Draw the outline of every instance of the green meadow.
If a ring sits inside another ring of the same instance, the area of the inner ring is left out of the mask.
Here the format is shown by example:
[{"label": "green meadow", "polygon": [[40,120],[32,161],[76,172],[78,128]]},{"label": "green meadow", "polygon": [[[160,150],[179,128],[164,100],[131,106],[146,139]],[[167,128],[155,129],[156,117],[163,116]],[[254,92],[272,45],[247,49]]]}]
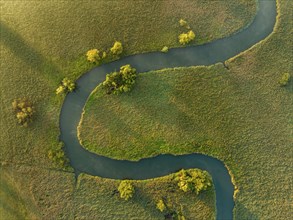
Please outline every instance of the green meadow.
[{"label": "green meadow", "polygon": [[[160,194],[175,200],[174,204],[182,204],[186,217],[197,216],[201,219],[213,219],[215,214],[215,202],[213,189],[198,196],[187,196],[178,191],[166,192],[169,181],[168,176],[160,179],[137,182],[138,190],[136,197],[129,204],[113,196],[112,200],[110,194],[118,186],[118,181],[84,176],[79,178],[79,186],[75,184],[74,174],[59,167],[49,160],[48,151],[58,145],[59,127],[59,114],[64,97],[56,96],[55,91],[64,76],[74,80],[94,66],[86,61],[85,54],[89,49],[96,48],[107,51],[116,39],[121,41],[124,47],[124,56],[136,53],[161,50],[164,46],[179,47],[177,36],[185,30],[177,24],[181,18],[185,19],[196,34],[195,45],[202,44],[234,33],[250,23],[256,11],[255,0],[223,1],[212,1],[208,4],[204,1],[174,1],[170,4],[163,1],[148,2],[143,0],[136,4],[131,1],[98,1],[94,3],[89,1],[0,1],[0,45],[1,49],[0,78],[0,150],[1,173],[0,186],[0,211],[2,219],[85,219],[96,215],[106,219],[136,218],[137,214],[149,218],[163,218],[153,205]],[[11,104],[13,100],[22,97],[28,98],[33,104],[36,110],[32,123],[26,128],[18,126]],[[138,81],[136,91],[140,86],[141,76]],[[145,157],[155,154],[146,152]]]},{"label": "green meadow", "polygon": [[235,213],[235,219],[290,219],[292,206],[291,202],[292,196],[292,153],[292,92],[293,85],[290,79],[288,86],[280,86],[279,82],[283,74],[288,72],[292,75],[292,36],[293,32],[292,11],[293,1],[278,1],[278,17],[274,32],[269,37],[233,59],[226,61],[226,69],[223,64],[185,68],[166,69],[139,74],[134,89],[130,92],[118,96],[105,94],[99,85],[88,101],[80,128],[80,139],[85,148],[95,153],[113,158],[132,160],[153,156],[163,153],[182,154],[197,152],[213,156],[222,160],[226,164],[234,178],[237,188]]}]

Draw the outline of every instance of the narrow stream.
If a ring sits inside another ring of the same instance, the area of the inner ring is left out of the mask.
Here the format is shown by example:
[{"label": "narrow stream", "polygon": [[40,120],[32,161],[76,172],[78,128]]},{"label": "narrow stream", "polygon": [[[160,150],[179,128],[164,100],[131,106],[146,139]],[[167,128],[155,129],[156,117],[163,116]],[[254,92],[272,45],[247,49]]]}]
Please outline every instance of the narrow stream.
[{"label": "narrow stream", "polygon": [[154,52],[134,55],[97,67],[81,76],[77,81],[78,89],[74,92],[67,95],[63,104],[60,117],[60,127],[61,131],[60,140],[64,142],[67,155],[77,175],[81,172],[96,176],[114,179],[148,179],[163,176],[178,171],[179,169],[198,168],[208,171],[212,177],[216,192],[216,199],[217,219],[232,219],[234,203],[233,199],[234,187],[231,181],[231,178],[223,162],[215,158],[200,154],[176,155],[160,155],[155,157],[143,159],[137,162],[122,160],[117,160],[97,155],[86,150],[80,145],[77,136],[77,127],[87,100],[93,89],[104,80],[107,73],[112,72],[119,69],[121,65],[130,64],[136,68],[138,72],[144,72],[166,68],[195,66],[198,65],[209,65],[224,61],[251,47],[272,33],[276,19],[276,4],[275,0],[259,0],[257,13],[253,21],[248,27],[237,33],[231,36],[208,43],[204,45],[170,49],[168,53]]}]

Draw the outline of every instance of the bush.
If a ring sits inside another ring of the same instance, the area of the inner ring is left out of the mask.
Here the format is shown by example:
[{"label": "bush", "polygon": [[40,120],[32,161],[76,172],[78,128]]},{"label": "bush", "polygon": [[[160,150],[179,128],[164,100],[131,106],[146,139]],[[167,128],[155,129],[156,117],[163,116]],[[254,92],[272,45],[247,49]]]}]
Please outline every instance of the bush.
[{"label": "bush", "polygon": [[60,143],[56,146],[54,145],[48,152],[48,158],[53,161],[56,165],[63,167],[67,166],[69,163],[69,161],[65,154],[64,150],[64,146],[63,142],[58,142]]},{"label": "bush", "polygon": [[102,84],[105,89],[107,94],[112,94],[110,93],[118,94],[131,91],[132,88],[135,82],[136,76],[136,69],[131,67],[130,65],[125,65],[121,67],[119,72],[114,72],[106,75],[106,79]]},{"label": "bush", "polygon": [[185,192],[187,192],[191,191],[196,193],[197,194],[211,186],[211,180],[206,171],[203,171],[198,169],[195,169],[191,170],[182,170],[178,172],[175,176],[175,180],[178,181],[178,185],[181,190]]},{"label": "bush", "polygon": [[289,83],[290,79],[290,74],[288,73],[284,73],[279,81],[279,82],[281,86],[285,86]]},{"label": "bush", "polygon": [[189,32],[180,34],[178,38],[179,39],[179,43],[183,45],[190,43],[191,41],[195,39],[195,35],[193,31],[191,29]]},{"label": "bush", "polygon": [[120,197],[123,199],[128,200],[133,197],[133,195],[135,191],[133,186],[129,180],[125,180],[121,181],[119,186],[118,188],[119,194],[120,192]]},{"label": "bush", "polygon": [[86,56],[87,56],[87,60],[93,63],[97,62],[101,59],[99,55],[99,50],[95,49],[94,49],[87,51]]},{"label": "bush", "polygon": [[161,212],[165,211],[166,210],[166,206],[163,200],[161,198],[156,205],[157,209]]},{"label": "bush", "polygon": [[67,78],[64,78],[61,83],[61,84],[56,90],[56,94],[58,95],[60,94],[74,91],[76,87],[76,84],[74,82]]},{"label": "bush", "polygon": [[110,50],[113,55],[120,55],[123,51],[123,47],[121,42],[115,41],[114,45],[113,46]]},{"label": "bush", "polygon": [[169,49],[167,46],[164,46],[161,51],[162,52],[167,53]]},{"label": "bush", "polygon": [[13,110],[14,110],[19,124],[26,127],[32,120],[33,115],[35,112],[34,108],[31,102],[30,103],[27,99],[21,98],[17,99],[16,99],[12,102]]},{"label": "bush", "polygon": [[186,21],[184,19],[180,19],[179,22],[180,26],[184,27],[188,29],[190,29],[190,27]]}]

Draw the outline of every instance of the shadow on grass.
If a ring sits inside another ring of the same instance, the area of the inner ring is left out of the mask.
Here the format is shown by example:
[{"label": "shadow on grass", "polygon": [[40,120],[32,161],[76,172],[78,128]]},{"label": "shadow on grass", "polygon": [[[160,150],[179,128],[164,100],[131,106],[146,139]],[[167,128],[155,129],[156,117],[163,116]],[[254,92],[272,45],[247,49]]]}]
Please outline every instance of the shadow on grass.
[{"label": "shadow on grass", "polygon": [[52,79],[52,77],[56,76],[60,72],[58,68],[50,61],[47,59],[35,49],[28,45],[28,43],[17,33],[1,21],[0,22],[0,39],[1,43],[11,50],[12,53],[34,69],[40,72],[46,73],[49,78]]},{"label": "shadow on grass", "polygon": [[[12,201],[18,201],[20,200],[20,196],[18,194],[16,190],[14,190],[12,185],[7,183],[8,182],[7,179],[6,175],[2,175],[3,173],[2,168],[1,170],[0,191],[1,193],[0,208],[1,206],[4,211],[4,213],[1,214],[4,215],[5,212],[14,217],[12,218],[19,219],[25,219],[25,214],[20,211],[21,206],[20,208],[17,204],[13,204]],[[6,201],[5,202],[4,197],[8,198],[8,201]],[[17,207],[20,209],[15,209],[15,207]],[[5,216],[3,216],[1,217],[5,218]]]}]

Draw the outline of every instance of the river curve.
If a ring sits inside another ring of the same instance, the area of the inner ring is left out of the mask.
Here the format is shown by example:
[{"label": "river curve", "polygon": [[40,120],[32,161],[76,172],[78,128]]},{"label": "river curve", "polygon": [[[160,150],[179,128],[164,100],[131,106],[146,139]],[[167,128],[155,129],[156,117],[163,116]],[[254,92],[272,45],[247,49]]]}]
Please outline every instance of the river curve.
[{"label": "river curve", "polygon": [[237,33],[225,38],[219,39],[203,45],[169,49],[169,53],[153,52],[140,54],[129,56],[113,62],[99,66],[84,74],[76,81],[78,89],[75,92],[67,94],[62,107],[60,115],[60,140],[64,142],[66,153],[70,160],[71,165],[74,169],[77,175],[81,172],[96,176],[114,179],[148,179],[163,176],[178,171],[179,169],[198,168],[208,171],[212,177],[216,193],[216,201],[217,219],[232,219],[234,203],[233,197],[234,189],[229,173],[223,162],[215,158],[203,154],[173,155],[165,154],[150,158],[146,158],[139,161],[135,161],[117,160],[94,154],[84,149],[79,142],[77,135],[77,127],[81,118],[82,112],[88,98],[97,85],[105,79],[106,74],[120,68],[121,65],[129,64],[136,68],[138,72],[144,72],[166,68],[195,66],[198,65],[209,65],[224,61],[248,49],[268,36],[273,31],[276,20],[276,0],[259,0],[257,13],[253,21],[248,27]]}]

